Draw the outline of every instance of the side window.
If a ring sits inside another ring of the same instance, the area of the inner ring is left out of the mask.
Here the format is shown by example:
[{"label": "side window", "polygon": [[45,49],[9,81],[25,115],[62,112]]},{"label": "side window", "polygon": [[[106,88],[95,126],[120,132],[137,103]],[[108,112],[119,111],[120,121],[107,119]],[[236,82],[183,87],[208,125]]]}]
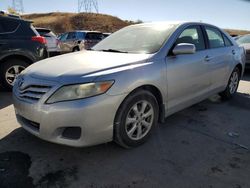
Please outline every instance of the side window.
[{"label": "side window", "polygon": [[234,45],[232,43],[225,34],[223,34],[224,42],[225,42],[225,46],[227,46],[228,47]]},{"label": "side window", "polygon": [[191,26],[184,30],[176,41],[175,45],[182,43],[190,43],[195,45],[197,51],[204,50],[206,48],[202,32],[200,27],[198,26]]},{"label": "side window", "polygon": [[19,25],[19,23],[17,21],[11,20],[6,21],[8,20],[1,20],[0,29],[0,34],[6,33],[10,33],[15,31]]},{"label": "side window", "polygon": [[82,39],[83,41],[85,34],[84,32],[83,32],[77,32],[77,39]]},{"label": "side window", "polygon": [[87,33],[86,35],[86,39],[89,40],[102,40],[102,34],[100,33]]},{"label": "side window", "polygon": [[74,32],[70,32],[67,37],[67,41],[69,39],[76,39],[76,33]]},{"label": "side window", "polygon": [[209,47],[212,48],[218,48],[223,47],[225,46],[223,38],[221,33],[218,29],[211,27],[207,27],[206,25],[205,29],[207,33],[209,42]]},{"label": "side window", "polygon": [[66,33],[62,35],[61,36],[59,40],[64,41],[67,39],[68,35],[68,33]]}]

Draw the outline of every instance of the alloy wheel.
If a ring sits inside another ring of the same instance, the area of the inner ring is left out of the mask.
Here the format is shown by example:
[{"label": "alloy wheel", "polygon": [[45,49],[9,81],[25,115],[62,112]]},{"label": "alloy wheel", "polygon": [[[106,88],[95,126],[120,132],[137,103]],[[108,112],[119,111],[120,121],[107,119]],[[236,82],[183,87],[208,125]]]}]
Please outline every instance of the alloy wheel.
[{"label": "alloy wheel", "polygon": [[132,107],[129,111],[127,115],[125,124],[126,132],[129,138],[133,140],[139,140],[146,136],[147,134],[150,130],[153,124],[154,118],[154,111],[152,106],[148,101],[144,100],[139,102],[138,102],[134,105]]},{"label": "alloy wheel", "polygon": [[234,94],[236,91],[238,86],[239,80],[239,76],[237,72],[233,72],[233,74],[232,74],[230,79],[229,88],[230,94]]}]

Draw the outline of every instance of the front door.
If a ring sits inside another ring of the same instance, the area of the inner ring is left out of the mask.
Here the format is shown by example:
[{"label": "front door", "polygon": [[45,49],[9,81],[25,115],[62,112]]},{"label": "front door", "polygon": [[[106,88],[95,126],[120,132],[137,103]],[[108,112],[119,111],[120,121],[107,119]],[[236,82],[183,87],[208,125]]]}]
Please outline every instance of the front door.
[{"label": "front door", "polygon": [[181,43],[189,43],[194,44],[196,48],[196,52],[193,54],[173,55],[170,53],[166,59],[167,69],[167,74],[168,96],[167,95],[168,102],[168,113],[173,113],[190,105],[198,101],[204,95],[209,91],[210,87],[210,75],[208,69],[208,65],[205,59],[207,52],[203,35],[202,31],[200,26],[196,25],[194,26],[190,26],[183,31],[176,41],[173,47]]},{"label": "front door", "polygon": [[64,33],[64,35],[63,33],[59,39],[59,47],[61,51],[61,52],[66,53],[64,52],[69,52],[69,48],[67,44],[68,33]]}]

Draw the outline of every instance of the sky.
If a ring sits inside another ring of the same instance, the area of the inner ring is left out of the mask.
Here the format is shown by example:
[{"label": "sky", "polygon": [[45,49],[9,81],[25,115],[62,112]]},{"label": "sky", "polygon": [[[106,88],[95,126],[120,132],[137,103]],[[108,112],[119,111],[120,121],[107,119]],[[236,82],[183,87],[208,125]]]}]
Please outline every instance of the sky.
[{"label": "sky", "polygon": [[[137,20],[142,20],[143,22],[160,21],[200,21],[216,25],[222,28],[229,29],[239,29],[250,30],[250,0],[97,0],[99,5],[99,12],[105,14],[109,14],[123,19],[136,21]],[[24,8],[25,13],[42,13],[58,11],[63,12],[77,12],[77,0],[23,0]],[[7,8],[11,6],[13,0],[0,0],[0,10],[7,10]]]}]

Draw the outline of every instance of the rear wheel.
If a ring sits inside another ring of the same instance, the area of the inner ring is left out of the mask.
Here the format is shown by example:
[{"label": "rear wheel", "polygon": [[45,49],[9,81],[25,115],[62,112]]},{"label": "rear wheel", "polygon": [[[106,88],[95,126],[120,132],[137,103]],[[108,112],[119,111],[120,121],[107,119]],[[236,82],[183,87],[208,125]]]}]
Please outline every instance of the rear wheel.
[{"label": "rear wheel", "polygon": [[22,60],[16,59],[10,59],[12,60],[8,60],[1,65],[0,75],[0,79],[1,83],[5,90],[10,91],[11,91],[17,76],[27,67],[29,66],[29,64]]},{"label": "rear wheel", "polygon": [[227,100],[233,97],[233,96],[237,91],[240,79],[240,71],[238,67],[236,67],[233,71],[229,79],[227,87],[224,91],[220,93],[221,98]]},{"label": "rear wheel", "polygon": [[141,90],[129,96],[128,96],[122,104],[118,111],[115,119],[114,136],[114,141],[121,146],[126,148],[135,147],[140,145],[144,143],[149,137],[153,129],[156,125],[158,120],[159,107],[156,98],[149,91]]}]

